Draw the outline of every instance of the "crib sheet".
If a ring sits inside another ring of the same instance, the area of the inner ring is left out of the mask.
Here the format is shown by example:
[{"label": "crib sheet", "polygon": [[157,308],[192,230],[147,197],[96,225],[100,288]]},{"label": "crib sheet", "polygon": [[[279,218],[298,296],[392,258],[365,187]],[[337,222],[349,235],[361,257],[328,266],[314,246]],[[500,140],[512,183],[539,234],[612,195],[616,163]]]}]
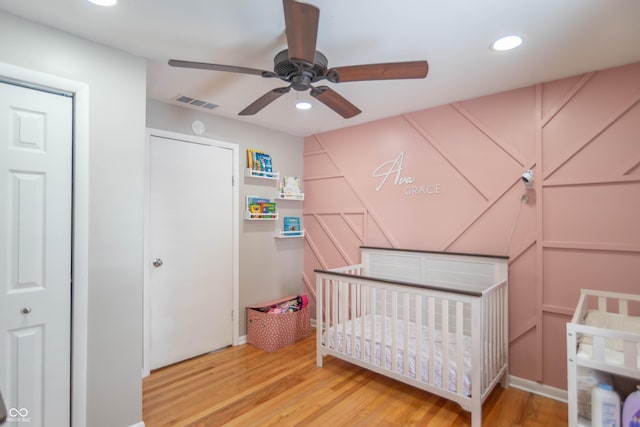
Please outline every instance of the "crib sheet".
[{"label": "crib sheet", "polygon": [[[329,328],[323,336],[323,344],[356,358],[362,359],[361,346],[362,323],[364,323],[364,360],[371,361],[371,316],[375,316],[374,358],[376,366],[381,366],[382,316],[370,314]],[[455,334],[448,333],[448,390],[456,393],[458,369],[456,361],[457,343]],[[433,338],[434,356],[434,383],[437,387],[442,388],[443,374],[443,340],[442,331],[436,330]],[[471,337],[464,335],[462,344],[464,365],[462,370],[463,380],[463,395],[471,396]],[[416,326],[415,322],[409,322],[408,358],[409,366],[409,376],[416,379]],[[429,381],[428,357],[429,336],[427,327],[421,326],[421,333],[422,340],[421,349],[421,380],[425,382]],[[384,368],[392,370],[392,325],[391,318],[386,318],[385,325],[385,355]],[[404,356],[402,346],[404,342],[404,325],[403,321],[398,321],[396,333],[397,350],[396,355],[397,362],[396,371],[403,372]],[[352,353],[352,324],[355,320],[355,345]],[[343,350],[343,330],[346,336],[346,348]]]}]

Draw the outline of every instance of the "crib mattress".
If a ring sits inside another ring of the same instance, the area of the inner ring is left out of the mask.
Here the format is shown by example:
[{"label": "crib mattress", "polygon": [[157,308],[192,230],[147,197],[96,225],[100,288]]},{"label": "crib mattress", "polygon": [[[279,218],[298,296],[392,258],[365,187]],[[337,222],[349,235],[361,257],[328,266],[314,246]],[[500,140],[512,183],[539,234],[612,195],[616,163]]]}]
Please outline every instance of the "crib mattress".
[{"label": "crib mattress", "polygon": [[[355,358],[371,362],[371,350],[372,334],[371,330],[372,318],[375,324],[374,349],[374,364],[392,370],[392,336],[393,332],[391,318],[386,318],[384,323],[385,329],[385,352],[384,365],[381,361],[382,326],[383,316],[370,314],[329,328],[323,336],[323,344]],[[455,393],[460,393],[457,389],[457,374],[463,375],[463,386],[462,395],[471,396],[471,337],[463,334],[463,367],[459,370],[457,366],[456,357],[458,345],[456,334],[448,333],[447,361],[448,383],[448,390]],[[420,361],[421,365],[421,380],[429,383],[429,342],[433,340],[434,372],[434,379],[433,383],[436,387],[443,388],[443,334],[441,330],[436,330],[433,337],[429,337],[428,328],[422,325],[420,335],[422,340]],[[409,376],[416,379],[416,342],[417,332],[415,323],[409,322],[408,352]],[[404,325],[403,321],[398,321],[395,333],[397,346],[396,355],[396,372],[404,372],[404,356],[402,346],[404,342]],[[362,325],[364,322],[364,358],[361,347]],[[351,322],[355,322],[355,341],[352,336],[353,327]],[[352,347],[352,339],[356,345]],[[347,345],[343,349],[343,342]]]}]

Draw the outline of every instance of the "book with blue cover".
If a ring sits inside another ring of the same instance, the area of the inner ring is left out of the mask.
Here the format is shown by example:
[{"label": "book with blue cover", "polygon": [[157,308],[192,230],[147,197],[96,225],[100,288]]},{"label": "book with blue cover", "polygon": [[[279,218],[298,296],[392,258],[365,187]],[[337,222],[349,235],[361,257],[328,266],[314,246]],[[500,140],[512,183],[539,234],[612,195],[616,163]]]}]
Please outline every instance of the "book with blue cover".
[{"label": "book with blue cover", "polygon": [[298,217],[290,217],[288,216],[283,218],[284,228],[284,232],[288,235],[301,235],[300,218]]}]

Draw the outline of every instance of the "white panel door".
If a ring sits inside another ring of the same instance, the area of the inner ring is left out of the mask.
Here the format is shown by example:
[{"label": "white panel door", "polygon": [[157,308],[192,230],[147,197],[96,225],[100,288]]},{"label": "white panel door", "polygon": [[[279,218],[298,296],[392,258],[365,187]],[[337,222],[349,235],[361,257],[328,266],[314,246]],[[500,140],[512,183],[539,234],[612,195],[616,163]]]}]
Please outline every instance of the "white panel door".
[{"label": "white panel door", "polygon": [[71,226],[72,188],[72,98],[0,82],[0,384],[9,413],[8,426],[14,422],[30,426],[65,427],[69,425],[70,401]]},{"label": "white panel door", "polygon": [[233,254],[232,249],[232,185],[233,163],[232,150],[219,147],[150,136],[149,209],[149,244],[150,262],[157,260],[150,268],[149,276],[150,326],[150,368],[154,369],[230,345],[232,341]]}]

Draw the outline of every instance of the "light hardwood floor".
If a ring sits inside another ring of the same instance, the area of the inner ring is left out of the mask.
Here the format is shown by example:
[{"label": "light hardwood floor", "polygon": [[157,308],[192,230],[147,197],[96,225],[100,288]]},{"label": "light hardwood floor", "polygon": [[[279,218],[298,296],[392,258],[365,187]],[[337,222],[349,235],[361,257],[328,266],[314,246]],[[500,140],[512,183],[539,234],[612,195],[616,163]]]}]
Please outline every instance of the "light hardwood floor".
[{"label": "light hardwood floor", "polygon": [[[303,341],[272,353],[263,352],[249,345],[231,347],[155,371],[143,381],[143,416],[146,427],[176,426],[376,426],[470,426],[470,415],[456,404],[423,391],[331,357],[325,357],[323,369],[315,366],[315,335]],[[497,387],[483,404],[483,426],[567,426],[567,404],[512,388],[504,389]]]}]

